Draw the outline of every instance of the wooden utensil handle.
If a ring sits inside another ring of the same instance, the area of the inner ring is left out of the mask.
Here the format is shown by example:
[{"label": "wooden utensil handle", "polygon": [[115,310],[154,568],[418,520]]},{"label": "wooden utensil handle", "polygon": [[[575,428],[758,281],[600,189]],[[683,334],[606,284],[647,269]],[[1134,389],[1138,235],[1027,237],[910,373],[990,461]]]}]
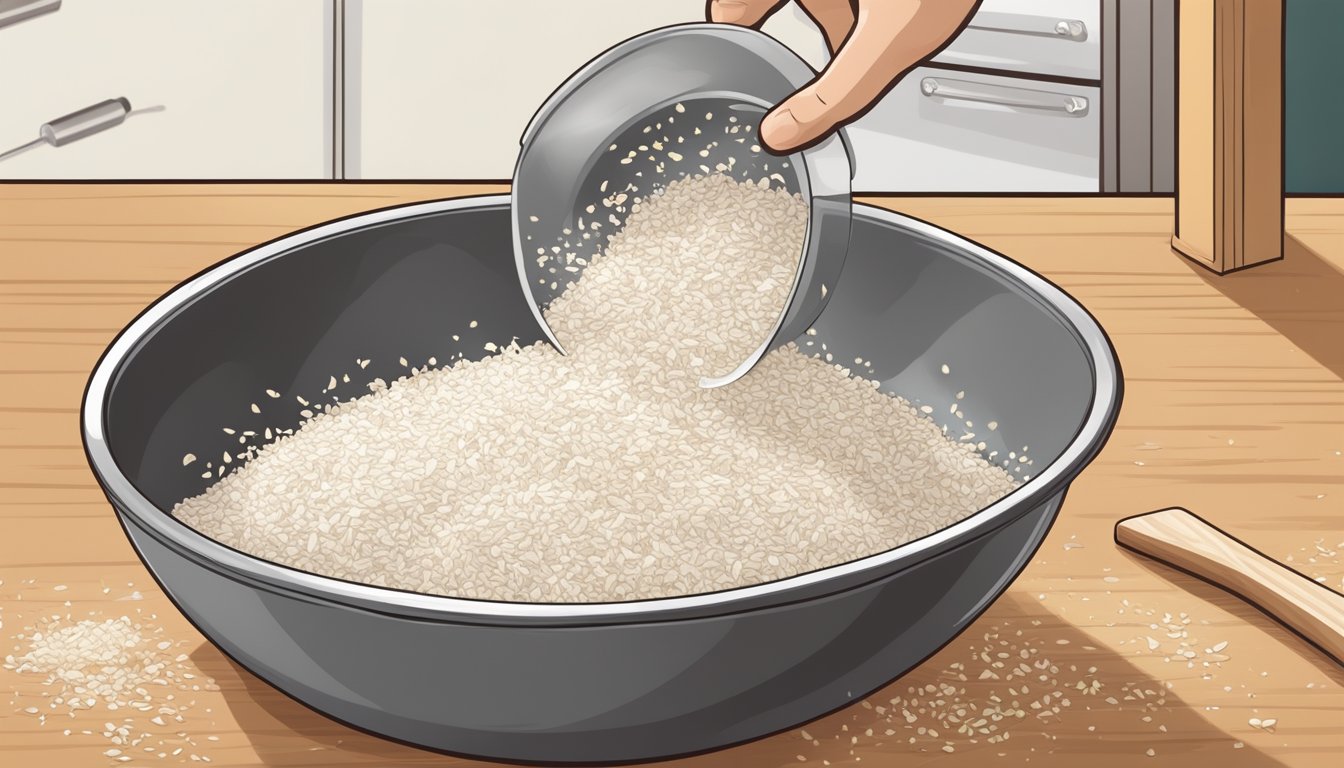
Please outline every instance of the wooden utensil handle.
[{"label": "wooden utensil handle", "polygon": [[1164,562],[1237,595],[1323,650],[1344,667],[1344,595],[1309,579],[1252,548],[1184,509],[1171,508],[1123,519],[1116,525],[1115,538],[1119,545]]}]

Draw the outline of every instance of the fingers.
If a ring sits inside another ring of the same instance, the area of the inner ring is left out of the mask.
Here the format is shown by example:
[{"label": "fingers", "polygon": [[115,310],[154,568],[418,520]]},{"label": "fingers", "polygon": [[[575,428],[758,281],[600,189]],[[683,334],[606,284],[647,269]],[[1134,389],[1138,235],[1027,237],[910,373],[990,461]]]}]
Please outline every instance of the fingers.
[{"label": "fingers", "polygon": [[860,0],[858,13],[851,33],[824,71],[811,83],[775,107],[761,123],[760,134],[764,143],[774,152],[785,153],[809,146],[863,113],[902,75],[943,44],[958,31],[976,5],[976,0]]},{"label": "fingers", "polygon": [[851,0],[798,0],[800,7],[821,29],[826,39],[830,52],[835,55],[855,25],[855,8]]},{"label": "fingers", "polygon": [[884,3],[861,5],[852,34],[818,78],[773,109],[761,123],[761,135],[767,146],[778,152],[790,151],[810,144],[832,131],[843,121],[854,116],[872,102],[903,68],[899,63],[897,41],[901,32],[913,16],[917,3],[888,0]]},{"label": "fingers", "polygon": [[757,26],[782,5],[786,4],[787,0],[710,0],[707,4],[707,18],[713,23],[728,23],[750,27]]}]

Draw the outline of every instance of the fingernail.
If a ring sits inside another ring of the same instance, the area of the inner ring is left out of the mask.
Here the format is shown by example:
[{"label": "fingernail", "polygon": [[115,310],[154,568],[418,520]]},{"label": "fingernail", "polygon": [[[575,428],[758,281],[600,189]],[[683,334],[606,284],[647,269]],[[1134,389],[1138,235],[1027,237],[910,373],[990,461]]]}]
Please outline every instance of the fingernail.
[{"label": "fingernail", "polygon": [[802,128],[789,109],[784,109],[771,112],[762,120],[760,127],[760,134],[767,145],[772,149],[779,151],[787,150],[792,148],[802,133]]},{"label": "fingernail", "polygon": [[716,2],[713,7],[716,21],[723,23],[734,23],[742,19],[746,15],[747,7],[744,2],[722,1]]}]

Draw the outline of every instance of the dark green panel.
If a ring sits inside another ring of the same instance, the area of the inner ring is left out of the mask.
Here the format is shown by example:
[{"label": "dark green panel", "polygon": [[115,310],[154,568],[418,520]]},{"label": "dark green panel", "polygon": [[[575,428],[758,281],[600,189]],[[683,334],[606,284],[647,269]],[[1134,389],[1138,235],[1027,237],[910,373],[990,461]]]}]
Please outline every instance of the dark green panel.
[{"label": "dark green panel", "polygon": [[1287,193],[1344,193],[1344,0],[1287,0],[1285,83],[1285,188]]}]

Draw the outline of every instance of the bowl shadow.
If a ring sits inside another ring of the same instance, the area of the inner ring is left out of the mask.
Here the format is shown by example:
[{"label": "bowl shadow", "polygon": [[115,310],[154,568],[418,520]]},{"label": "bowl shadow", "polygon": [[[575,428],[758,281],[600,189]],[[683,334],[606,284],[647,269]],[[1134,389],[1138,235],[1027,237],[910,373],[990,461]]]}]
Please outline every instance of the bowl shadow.
[{"label": "bowl shadow", "polygon": [[[1219,730],[1150,675],[1027,597],[1009,593],[996,602],[980,619],[923,664],[863,701],[807,724],[800,729],[792,729],[745,745],[660,764],[682,768],[729,768],[798,765],[800,755],[810,764],[902,765],[977,766],[997,760],[1074,768],[1085,761],[1090,768],[1134,765],[1152,747],[1158,759],[1149,764],[1201,764],[1216,760],[1221,768],[1282,765],[1253,747],[1233,748],[1236,738]],[[397,766],[448,765],[499,765],[441,754],[378,738],[336,722],[294,701],[233,662],[212,645],[205,642],[190,655],[198,667],[218,682],[232,715],[263,766],[362,765]],[[1010,654],[1002,675],[1019,663],[1033,665],[1048,658],[1046,666],[1016,679],[979,678],[987,665],[976,660],[988,648],[992,661],[1000,651]],[[988,735],[969,726],[996,697],[1005,705],[1017,699],[1026,716],[1001,720]],[[1057,689],[1071,704],[1052,712],[1059,699],[1037,710],[1030,704]],[[1095,693],[1082,693],[1075,685],[1095,680],[1102,685]],[[928,713],[929,699],[943,698],[938,717]],[[1253,609],[1242,605],[1247,621],[1267,621]],[[966,724],[971,733],[958,733],[949,716]],[[908,722],[901,708],[914,709],[915,721]],[[990,744],[990,736],[1006,734],[1009,738]],[[1054,683],[1037,681],[1037,674],[1046,674]],[[1315,652],[1299,640],[1303,653]],[[951,686],[956,692],[946,696],[943,686]]]}]

